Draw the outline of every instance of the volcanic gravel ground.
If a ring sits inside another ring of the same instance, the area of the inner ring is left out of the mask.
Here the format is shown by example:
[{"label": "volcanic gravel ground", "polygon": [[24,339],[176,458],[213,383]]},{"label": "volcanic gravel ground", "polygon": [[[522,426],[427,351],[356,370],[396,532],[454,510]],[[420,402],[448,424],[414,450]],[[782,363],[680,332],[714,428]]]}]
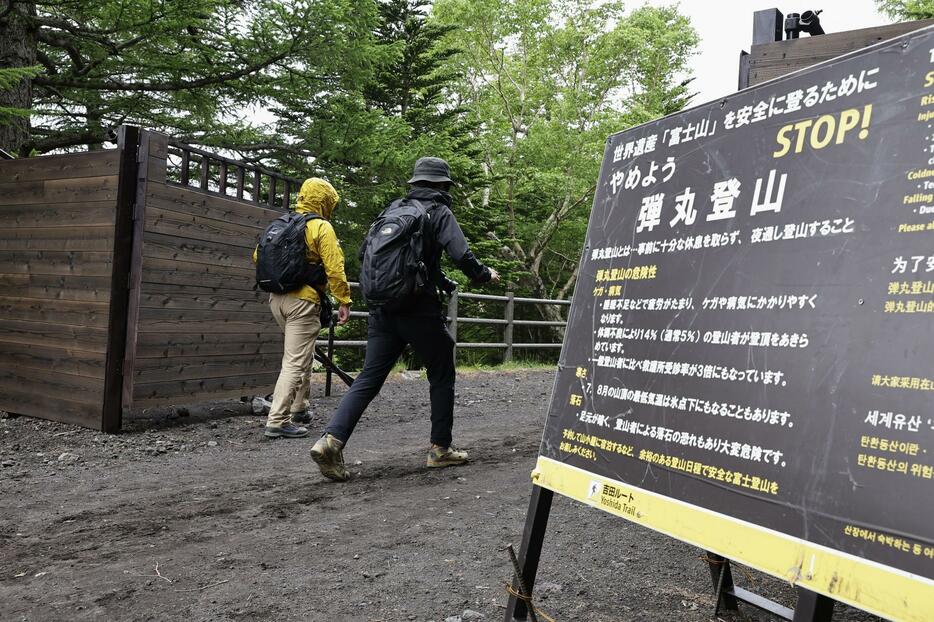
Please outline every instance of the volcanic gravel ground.
[{"label": "volcanic gravel ground", "polygon": [[[341,395],[314,398],[317,414],[307,439],[269,441],[262,436],[263,418],[251,414],[250,405],[234,401],[135,413],[123,434],[110,436],[71,426],[21,417],[0,419],[0,621],[115,620],[436,621],[503,620],[510,566],[503,545],[520,542],[537,449],[553,378],[551,371],[470,372],[459,375],[455,441],[472,453],[470,466],[437,470],[424,469],[428,429],[427,382],[411,372],[394,375],[364,417],[344,455],[355,477],[344,485],[323,480],[307,452]],[[536,587],[539,607],[557,621],[712,621],[713,599],[708,570],[697,549],[568,499],[556,496]],[[735,567],[737,582],[793,607],[794,591],[785,583]],[[721,614],[725,621],[770,619],[742,604],[739,613]],[[878,620],[839,604],[834,620]]]}]

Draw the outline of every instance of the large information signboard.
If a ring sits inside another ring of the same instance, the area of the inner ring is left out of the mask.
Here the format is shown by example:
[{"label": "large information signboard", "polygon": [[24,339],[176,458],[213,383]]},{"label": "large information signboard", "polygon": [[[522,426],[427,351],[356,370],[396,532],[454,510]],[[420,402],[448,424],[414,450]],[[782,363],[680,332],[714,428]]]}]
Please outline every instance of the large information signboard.
[{"label": "large information signboard", "polygon": [[612,136],[607,143],[558,374],[534,478],[539,485],[745,563],[832,598],[897,620],[934,621],[934,31],[926,29],[820,66]]}]

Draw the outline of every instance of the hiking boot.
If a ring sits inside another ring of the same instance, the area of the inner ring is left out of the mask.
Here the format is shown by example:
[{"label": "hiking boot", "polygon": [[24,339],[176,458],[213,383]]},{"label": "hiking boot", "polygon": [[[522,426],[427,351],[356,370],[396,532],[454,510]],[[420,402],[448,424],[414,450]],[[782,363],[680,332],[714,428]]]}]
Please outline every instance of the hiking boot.
[{"label": "hiking boot", "polygon": [[309,424],[312,418],[310,410],[305,410],[301,411],[295,412],[290,413],[292,422],[298,424]]},{"label": "hiking boot", "polygon": [[428,453],[427,462],[427,467],[432,468],[441,468],[451,466],[462,465],[468,463],[468,452],[457,450],[452,447],[441,447],[433,444]]},{"label": "hiking boot", "polygon": [[322,474],[329,479],[340,482],[347,481],[350,477],[349,471],[345,468],[342,453],[343,443],[332,435],[325,433],[314,445],[310,451],[311,458],[317,463]]},{"label": "hiking boot", "polygon": [[266,425],[264,435],[269,438],[300,438],[306,436],[308,432],[307,428],[296,425],[293,423],[289,423],[281,426],[272,426]]}]

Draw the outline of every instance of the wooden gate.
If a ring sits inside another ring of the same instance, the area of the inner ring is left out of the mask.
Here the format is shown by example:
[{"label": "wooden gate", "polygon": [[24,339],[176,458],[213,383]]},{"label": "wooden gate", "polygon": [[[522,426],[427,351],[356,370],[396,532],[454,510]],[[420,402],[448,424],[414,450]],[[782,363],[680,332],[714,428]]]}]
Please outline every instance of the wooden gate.
[{"label": "wooden gate", "polygon": [[275,382],[282,353],[281,334],[265,304],[266,294],[255,291],[251,254],[257,237],[268,222],[289,205],[296,180],[173,142],[163,135],[125,126],[120,132],[116,150],[0,162],[0,410],[72,423],[111,432],[120,430],[123,411],[128,408],[270,392]]}]

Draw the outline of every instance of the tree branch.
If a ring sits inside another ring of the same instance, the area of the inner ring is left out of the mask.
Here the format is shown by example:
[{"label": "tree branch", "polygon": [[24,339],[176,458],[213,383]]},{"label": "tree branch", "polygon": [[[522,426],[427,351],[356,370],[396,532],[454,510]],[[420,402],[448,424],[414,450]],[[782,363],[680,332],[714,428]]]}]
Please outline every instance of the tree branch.
[{"label": "tree branch", "polygon": [[74,134],[67,134],[55,133],[49,138],[35,142],[32,146],[35,150],[41,153],[46,153],[52,150],[98,142],[103,142],[108,139],[107,132],[102,129],[99,131],[90,131]]},{"label": "tree branch", "polygon": [[34,83],[39,85],[90,90],[119,91],[141,91],[160,92],[196,89],[232,81],[246,76],[261,70],[289,55],[292,50],[288,50],[235,71],[194,80],[163,83],[127,82],[113,80],[98,82],[64,79],[35,78]]}]

